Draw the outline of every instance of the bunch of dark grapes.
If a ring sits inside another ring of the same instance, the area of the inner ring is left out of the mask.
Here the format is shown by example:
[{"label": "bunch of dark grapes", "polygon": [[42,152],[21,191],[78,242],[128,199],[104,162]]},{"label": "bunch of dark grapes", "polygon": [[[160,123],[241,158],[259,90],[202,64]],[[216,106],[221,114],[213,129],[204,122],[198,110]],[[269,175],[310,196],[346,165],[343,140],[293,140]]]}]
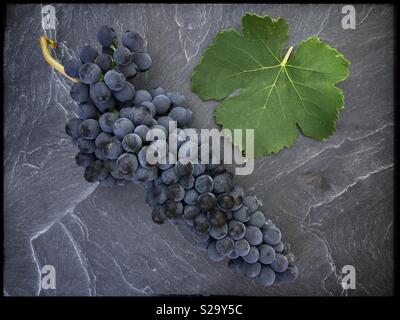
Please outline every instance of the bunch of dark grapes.
[{"label": "bunch of dark grapes", "polygon": [[264,286],[270,286],[275,283],[294,281],[298,275],[298,268],[293,265],[294,259],[288,248],[283,242],[280,230],[260,210],[260,201],[254,196],[245,194],[244,190],[239,186],[234,184],[233,175],[221,165],[196,163],[188,162],[184,164],[179,161],[174,165],[163,167],[161,175],[153,180],[153,184],[147,185],[147,203],[153,208],[152,215],[153,221],[160,224],[167,219],[182,219],[193,234],[197,248],[207,251],[209,259],[216,262],[227,258],[230,268],[256,280]]},{"label": "bunch of dark grapes", "polygon": [[[205,250],[212,261],[228,260],[229,267],[259,281],[262,285],[267,286],[281,282],[293,282],[299,273],[289,249],[283,242],[280,230],[260,210],[260,203],[255,196],[247,195],[240,186],[234,185],[233,176],[222,164],[200,164],[201,155],[207,149],[212,160],[212,150],[209,144],[202,141],[199,130],[193,129],[199,137],[195,159],[172,161],[168,150],[164,157],[169,160],[155,164],[149,163],[145,153],[151,146],[157,150],[157,140],[147,141],[146,136],[150,129],[161,129],[167,138],[173,138],[177,146],[177,151],[188,150],[188,143],[184,129],[190,124],[192,112],[186,108],[184,96],[177,92],[168,92],[160,87],[150,90],[136,89],[130,81],[138,72],[144,72],[151,67],[151,57],[144,51],[144,39],[136,32],[128,31],[122,36],[122,46],[118,45],[116,33],[112,28],[103,25],[96,36],[102,47],[101,55],[94,47],[86,45],[80,50],[80,60],[71,60],[65,66],[65,71],[69,76],[81,79],[71,87],[71,96],[77,103],[78,118],[71,119],[66,126],[66,131],[80,150],[75,158],[77,164],[85,168],[84,177],[88,182],[99,182],[103,186],[124,185],[130,182],[140,183],[146,189],[146,201],[152,208],[152,220],[160,225],[166,220],[183,220],[193,234],[197,247]],[[177,128],[169,133],[169,126],[172,121],[177,122]]]}]

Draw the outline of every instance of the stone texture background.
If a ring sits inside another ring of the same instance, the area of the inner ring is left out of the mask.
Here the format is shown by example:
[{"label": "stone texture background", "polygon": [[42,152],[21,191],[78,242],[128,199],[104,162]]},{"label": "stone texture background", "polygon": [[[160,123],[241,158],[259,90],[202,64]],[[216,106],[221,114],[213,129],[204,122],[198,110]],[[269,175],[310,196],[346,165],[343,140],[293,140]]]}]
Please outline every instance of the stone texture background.
[{"label": "stone texture background", "polygon": [[[301,275],[294,284],[263,288],[245,277],[238,278],[224,263],[208,262],[205,253],[196,250],[188,233],[182,226],[171,224],[160,226],[152,223],[149,210],[144,201],[144,192],[134,185],[109,190],[84,182],[82,169],[76,166],[73,159],[76,151],[64,132],[65,121],[74,116],[75,106],[69,95],[70,83],[45,64],[38,46],[38,37],[43,34],[40,5],[8,5],[4,50],[5,107],[4,200],[4,239],[5,253],[3,294],[13,296],[52,295],[132,295],[189,294],[216,295],[391,295],[393,289],[393,7],[377,5],[356,5],[357,30],[344,30],[341,26],[341,5],[246,5],[98,4],[56,4],[57,29],[46,34],[61,42],[56,56],[62,61],[78,54],[79,47],[87,43],[97,45],[95,33],[102,24],[112,25],[120,33],[130,28],[146,36],[148,52],[153,56],[154,67],[135,84],[147,88],[160,85],[170,90],[181,90],[187,97],[188,105],[194,112],[194,126],[206,128],[215,126],[213,114],[216,102],[204,103],[190,91],[190,76],[202,53],[217,32],[224,28],[240,28],[241,17],[246,11],[284,17],[290,25],[290,45],[312,35],[317,35],[341,51],[352,62],[350,78],[339,86],[345,91],[345,108],[341,113],[336,132],[325,144],[300,136],[294,147],[257,161],[254,175],[239,178],[244,187],[259,196],[264,203],[265,213],[279,225],[295,253]],[[57,272],[57,290],[40,290],[40,270],[45,263],[54,265]],[[343,291],[340,284],[342,266],[355,265],[357,273],[357,289]]]}]

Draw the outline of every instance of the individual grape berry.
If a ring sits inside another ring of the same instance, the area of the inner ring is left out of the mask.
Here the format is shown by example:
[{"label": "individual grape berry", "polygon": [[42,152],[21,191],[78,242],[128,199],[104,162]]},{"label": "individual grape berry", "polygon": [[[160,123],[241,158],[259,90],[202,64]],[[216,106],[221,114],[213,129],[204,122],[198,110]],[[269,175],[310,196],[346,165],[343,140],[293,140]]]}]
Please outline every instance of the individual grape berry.
[{"label": "individual grape berry", "polygon": [[[152,117],[155,117],[156,115],[156,108],[154,104],[152,102],[148,101],[144,101],[140,103],[141,106],[145,106],[146,107],[150,110]],[[167,131],[166,136],[168,133]],[[166,129],[168,129],[167,127]],[[157,123],[158,125],[158,122]]]},{"label": "individual grape berry", "polygon": [[185,176],[180,179],[179,182],[179,183],[185,190],[192,189],[194,185],[195,179],[193,176],[189,175],[190,176]]},{"label": "individual grape berry", "polygon": [[152,219],[155,223],[159,224],[163,224],[164,223],[166,219],[165,210],[164,206],[159,205],[155,207],[154,207],[152,211]]},{"label": "individual grape berry", "polygon": [[219,227],[225,224],[226,222],[226,215],[224,211],[217,209],[213,209],[209,214],[208,218],[211,225],[214,226]]},{"label": "individual grape berry", "polygon": [[85,168],[89,166],[94,160],[95,162],[95,156],[92,154],[83,153],[82,151],[81,151],[77,153],[75,157],[75,161],[78,166],[81,166]]},{"label": "individual grape berry", "polygon": [[79,118],[83,119],[84,120],[89,118],[96,119],[98,114],[95,105],[89,102],[83,102],[77,105],[77,111]]},{"label": "individual grape berry", "polygon": [[100,68],[102,73],[105,74],[110,70],[114,69],[113,68],[113,63],[112,56],[107,54],[102,54],[104,53],[100,54],[99,54],[95,60],[95,62],[99,67]]},{"label": "individual grape berry", "polygon": [[77,118],[71,118],[67,123],[65,127],[65,131],[68,135],[74,139],[78,139],[80,135],[80,129],[79,131],[80,126],[83,121],[81,119]]},{"label": "individual grape berry", "polygon": [[121,154],[123,153],[123,149],[122,144],[118,138],[117,137],[113,137],[110,141],[105,144],[103,148],[104,148],[104,154],[107,159],[109,159],[113,160],[118,159]]},{"label": "individual grape berry", "polygon": [[244,262],[242,266],[242,270],[244,275],[248,277],[253,278],[257,277],[260,273],[262,267],[260,263],[256,262],[254,263],[250,263]]},{"label": "individual grape berry", "polygon": [[228,225],[229,231],[229,236],[234,240],[239,240],[243,238],[244,238],[246,232],[246,228],[244,224],[242,222],[235,220],[231,220]]},{"label": "individual grape berry", "polygon": [[207,219],[207,216],[203,213],[202,213],[198,215],[193,222],[193,226],[195,230],[201,233],[207,232],[210,228],[210,225]]},{"label": "individual grape berry", "polygon": [[152,126],[152,122],[153,118],[152,117],[151,112],[147,107],[143,106],[136,106],[135,108],[134,106],[132,117],[133,115],[133,121],[135,125],[141,125]]},{"label": "individual grape berry", "polygon": [[252,213],[251,213],[249,222],[247,223],[250,225],[260,228],[265,224],[266,219],[264,215],[261,211],[256,211]]},{"label": "individual grape berry", "polygon": [[138,67],[134,62],[131,62],[131,63],[125,66],[117,65],[115,69],[120,72],[124,74],[127,79],[129,79],[134,77],[137,75],[137,71]]},{"label": "individual grape berry", "polygon": [[82,62],[82,63],[86,64],[87,63],[93,63],[98,55],[98,51],[96,49],[89,45],[86,45],[81,48],[79,56]]},{"label": "individual grape berry", "polygon": [[161,87],[157,87],[150,90],[150,92],[152,97],[154,98],[155,96],[162,95],[166,95],[166,90]]},{"label": "individual grape berry", "polygon": [[243,206],[241,208],[233,212],[233,217],[237,220],[241,221],[242,222],[246,222],[250,220],[250,215],[248,210],[247,207]]},{"label": "individual grape berry", "polygon": [[197,199],[198,195],[199,195],[197,191],[193,189],[191,189],[186,191],[184,199],[184,202],[189,205],[195,205],[197,203]]},{"label": "individual grape berry", "polygon": [[229,192],[232,188],[233,177],[232,173],[228,172],[224,172],[214,177],[214,185],[213,192],[216,194],[224,193],[225,192]]},{"label": "individual grape berry", "polygon": [[135,89],[133,85],[129,82],[126,82],[125,86],[120,90],[118,91],[113,91],[113,95],[117,101],[124,103],[128,102],[132,100],[135,94]]},{"label": "individual grape berry", "polygon": [[259,260],[259,261],[264,264],[270,264],[275,260],[276,256],[276,254],[274,248],[270,246],[265,244],[262,244],[258,247],[260,255]]},{"label": "individual grape berry", "polygon": [[272,285],[275,281],[276,276],[274,271],[268,266],[263,265],[259,274],[257,278],[257,281],[264,286],[266,286],[267,287]]},{"label": "individual grape berry", "polygon": [[200,211],[197,206],[189,205],[185,205],[184,208],[184,212],[183,216],[186,221],[191,221],[191,225],[193,225],[193,221],[200,213]]},{"label": "individual grape berry", "polygon": [[217,240],[216,243],[216,248],[217,252],[224,256],[227,256],[231,254],[234,248],[234,242],[231,238],[227,237],[225,237],[225,238]]},{"label": "individual grape berry", "polygon": [[118,114],[113,112],[107,112],[103,114],[102,114],[99,119],[99,123],[100,127],[104,132],[109,133],[113,133],[113,128],[114,122],[118,120]]},{"label": "individual grape berry", "polygon": [[224,225],[219,226],[215,226],[215,225],[210,227],[209,232],[212,238],[216,239],[217,240],[222,239],[226,237],[228,233],[228,227],[226,223],[222,224]]},{"label": "individual grape berry", "polygon": [[178,201],[182,201],[184,198],[185,194],[185,190],[179,183],[175,183],[170,185],[169,184],[167,194],[169,199],[177,202]]},{"label": "individual grape berry", "polygon": [[113,57],[117,65],[125,66],[129,65],[132,61],[132,54],[128,48],[124,47],[118,47],[114,52]]},{"label": "individual grape berry", "polygon": [[148,91],[141,89],[139,90],[137,90],[133,103],[136,105],[140,105],[142,102],[147,101],[152,101],[152,97],[150,93]]},{"label": "individual grape berry", "polygon": [[105,73],[104,77],[104,81],[108,88],[114,91],[118,91],[122,89],[126,84],[127,83],[126,78],[123,73],[120,72],[115,70],[110,70]]},{"label": "individual grape berry", "polygon": [[79,129],[80,136],[84,137],[86,139],[90,140],[94,140],[100,132],[100,127],[98,121],[94,119],[86,119],[80,124]]},{"label": "individual grape berry", "polygon": [[140,137],[137,134],[133,133],[129,133],[123,138],[122,145],[125,151],[130,152],[136,152],[140,149],[142,145],[142,141]]},{"label": "individual grape berry", "polygon": [[95,102],[95,104],[97,108],[100,112],[101,113],[103,113],[108,112],[113,110],[115,106],[115,101],[113,97],[110,97],[110,99],[106,101],[102,102]]},{"label": "individual grape berry", "polygon": [[147,53],[135,52],[132,56],[132,61],[137,65],[138,69],[142,72],[144,72],[150,69],[152,65],[152,61],[151,57]]},{"label": "individual grape berry", "polygon": [[183,107],[185,99],[185,98],[181,93],[177,92],[168,92],[167,95],[171,101],[172,105],[175,107]]},{"label": "individual grape berry", "polygon": [[113,125],[113,133],[118,137],[123,138],[128,134],[133,132],[134,130],[134,125],[129,119],[125,118],[120,118],[116,120]]},{"label": "individual grape berry", "polygon": [[82,82],[86,84],[93,84],[99,81],[101,76],[101,70],[98,65],[97,65],[93,63],[84,63],[79,69],[79,77]]},{"label": "individual grape berry", "polygon": [[235,203],[234,199],[231,195],[227,193],[223,193],[223,194],[218,195],[217,200],[217,204],[220,208],[224,210],[228,210],[232,209]]},{"label": "individual grape berry", "polygon": [[[171,100],[165,95],[159,95],[155,97],[154,97],[152,101],[156,108],[157,113],[158,115],[162,115],[166,113],[169,109],[171,105]],[[168,118],[172,119],[171,117]]]},{"label": "individual grape berry", "polygon": [[169,130],[169,124],[171,121],[175,121],[173,119],[167,116],[162,116],[157,119],[157,124],[162,126],[168,130]]},{"label": "individual grape berry", "polygon": [[243,260],[247,262],[248,263],[254,263],[258,261],[259,257],[259,251],[257,247],[255,246],[250,246],[249,254],[242,256]]},{"label": "individual grape berry", "polygon": [[242,271],[242,266],[243,260],[239,258],[237,258],[229,260],[228,265],[229,269],[230,269],[235,272],[238,273]]},{"label": "individual grape berry", "polygon": [[96,148],[95,144],[93,140],[88,140],[82,137],[81,137],[77,139],[78,147],[80,151],[88,154],[90,153],[94,153]]},{"label": "individual grape berry", "polygon": [[283,272],[287,270],[289,263],[287,258],[285,255],[278,253],[276,256],[275,260],[270,264],[270,267],[276,272]]},{"label": "individual grape berry", "polygon": [[99,30],[97,33],[97,38],[102,47],[108,47],[112,45],[114,41],[118,40],[117,39],[117,36],[113,28],[103,25]]},{"label": "individual grape berry", "polygon": [[81,82],[77,82],[79,83],[75,83],[71,86],[70,93],[71,98],[78,103],[87,102],[90,100],[89,93],[89,86]]},{"label": "individual grape berry", "polygon": [[265,243],[270,245],[274,245],[278,244],[281,240],[281,234],[280,230],[277,227],[273,226],[269,226],[271,227],[267,227],[263,232],[263,239]]},{"label": "individual grape berry", "polygon": [[128,48],[133,52],[143,52],[144,50],[144,40],[140,35],[139,33],[132,31],[127,30],[123,35],[121,40],[123,45]]},{"label": "individual grape berry", "polygon": [[284,250],[285,249],[284,244],[281,240],[279,243],[273,246],[274,249],[276,253],[282,253]]},{"label": "individual grape berry", "polygon": [[79,78],[79,68],[81,67],[82,63],[80,60],[74,59],[72,59],[70,60],[64,64],[64,70],[67,75],[74,78]]},{"label": "individual grape berry", "polygon": [[216,262],[222,261],[224,258],[225,257],[220,254],[219,254],[216,248],[216,243],[214,240],[212,243],[211,241],[207,249],[207,255],[210,260]]},{"label": "individual grape berry", "polygon": [[299,272],[297,267],[295,266],[289,266],[286,271],[282,272],[276,273],[276,277],[281,281],[289,283],[293,282],[298,276]]},{"label": "individual grape berry", "polygon": [[263,241],[263,235],[262,231],[258,228],[254,226],[248,225],[246,228],[245,239],[252,245],[256,246],[262,243]]},{"label": "individual grape berry", "polygon": [[179,181],[178,175],[177,177],[174,167],[171,168],[166,170],[162,172],[161,176],[162,178],[163,183],[168,184],[168,185]]},{"label": "individual grape berry", "polygon": [[102,132],[96,137],[95,142],[96,147],[98,147],[103,148],[107,142],[109,142],[113,136],[111,134],[104,132]]},{"label": "individual grape berry", "polygon": [[85,168],[84,177],[88,182],[92,183],[102,179],[103,178],[105,178],[108,174],[107,170],[104,167],[102,161],[98,160],[94,160],[89,166]]},{"label": "individual grape berry", "polygon": [[104,84],[106,83],[99,81],[101,82],[97,82],[90,86],[90,96],[95,103],[104,103],[110,100],[112,96],[111,97],[111,92],[109,88]]},{"label": "individual grape berry", "polygon": [[210,193],[203,193],[199,195],[197,199],[197,204],[199,207],[203,212],[207,212],[215,208],[216,204],[216,198],[214,194]]},{"label": "individual grape berry", "polygon": [[211,192],[213,189],[213,180],[211,176],[207,175],[202,175],[198,177],[195,182],[195,189],[200,193]]},{"label": "individual grape berry", "polygon": [[133,154],[128,153],[124,153],[118,157],[116,164],[117,167],[120,172],[125,175],[131,175],[137,170],[138,166],[138,162],[136,156]]},{"label": "individual grape berry", "polygon": [[168,116],[177,121],[178,125],[183,127],[189,124],[191,120],[192,114],[191,110],[183,108],[184,107],[175,107],[169,112]]},{"label": "individual grape berry", "polygon": [[183,213],[183,206],[181,202],[176,202],[172,200],[168,200],[165,204],[164,206],[165,210],[165,215],[169,218],[179,218]]},{"label": "individual grape berry", "polygon": [[239,239],[241,240],[235,241],[234,249],[237,254],[242,257],[248,255],[250,251],[250,245],[247,240],[243,239]]},{"label": "individual grape berry", "polygon": [[257,210],[260,204],[260,202],[256,196],[245,196],[244,199],[244,205],[249,209],[250,213],[251,213]]}]

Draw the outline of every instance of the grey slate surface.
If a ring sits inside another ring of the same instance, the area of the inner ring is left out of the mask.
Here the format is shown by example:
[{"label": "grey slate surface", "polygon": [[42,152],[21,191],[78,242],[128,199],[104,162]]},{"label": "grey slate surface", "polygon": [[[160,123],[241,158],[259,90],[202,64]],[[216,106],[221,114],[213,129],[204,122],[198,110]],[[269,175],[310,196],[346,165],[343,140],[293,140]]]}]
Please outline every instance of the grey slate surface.
[{"label": "grey slate surface", "polygon": [[[393,264],[393,8],[389,6],[356,5],[357,30],[342,30],[341,25],[341,5],[197,5],[135,4],[114,5],[77,4],[69,5],[55,4],[58,22],[56,32],[45,33],[61,42],[56,56],[62,61],[78,54],[79,47],[87,43],[97,45],[94,32],[103,24],[113,25],[119,34],[130,28],[146,36],[148,52],[153,56],[153,69],[135,81],[138,86],[149,88],[160,85],[170,90],[180,90],[187,96],[188,106],[195,112],[193,126],[207,128],[216,126],[213,116],[216,102],[204,103],[190,91],[190,76],[202,53],[217,32],[224,28],[239,28],[241,17],[247,11],[285,18],[290,26],[290,45],[312,35],[317,35],[341,51],[352,62],[350,79],[339,85],[345,92],[345,108],[341,113],[336,132],[325,144],[301,136],[293,147],[257,161],[254,175],[237,178],[244,187],[261,198],[267,215],[282,229],[285,240],[291,243],[301,274],[295,283],[265,289],[245,277],[238,277],[223,263],[208,262],[205,253],[194,248],[190,235],[183,227],[172,224],[156,225],[151,221],[150,212],[144,201],[144,192],[135,185],[105,189],[84,181],[82,169],[76,166],[73,159],[76,150],[64,132],[64,123],[74,115],[75,106],[69,95],[70,83],[45,64],[38,46],[38,38],[42,34],[40,5],[8,6],[4,50],[5,78],[4,229],[4,243],[5,253],[3,294],[8,295],[157,295],[161,294],[306,295],[392,295]],[[40,270],[44,264],[54,265],[57,273],[57,290],[40,290]],[[357,274],[356,290],[343,291],[340,285],[341,268],[345,265],[355,265]]]}]

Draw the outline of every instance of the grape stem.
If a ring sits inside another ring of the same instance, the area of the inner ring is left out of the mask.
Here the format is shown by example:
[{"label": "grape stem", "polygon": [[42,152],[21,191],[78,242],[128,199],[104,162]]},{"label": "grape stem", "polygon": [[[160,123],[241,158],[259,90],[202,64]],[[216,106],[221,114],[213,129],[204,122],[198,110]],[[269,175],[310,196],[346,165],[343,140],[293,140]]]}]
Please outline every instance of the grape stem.
[{"label": "grape stem", "polygon": [[39,42],[42,52],[44,58],[47,63],[70,80],[75,83],[80,81],[79,79],[75,78],[69,76],[65,73],[64,66],[59,63],[58,61],[53,58],[49,50],[49,47],[53,48],[57,48],[57,44],[55,41],[48,38],[44,36],[39,37]]}]

